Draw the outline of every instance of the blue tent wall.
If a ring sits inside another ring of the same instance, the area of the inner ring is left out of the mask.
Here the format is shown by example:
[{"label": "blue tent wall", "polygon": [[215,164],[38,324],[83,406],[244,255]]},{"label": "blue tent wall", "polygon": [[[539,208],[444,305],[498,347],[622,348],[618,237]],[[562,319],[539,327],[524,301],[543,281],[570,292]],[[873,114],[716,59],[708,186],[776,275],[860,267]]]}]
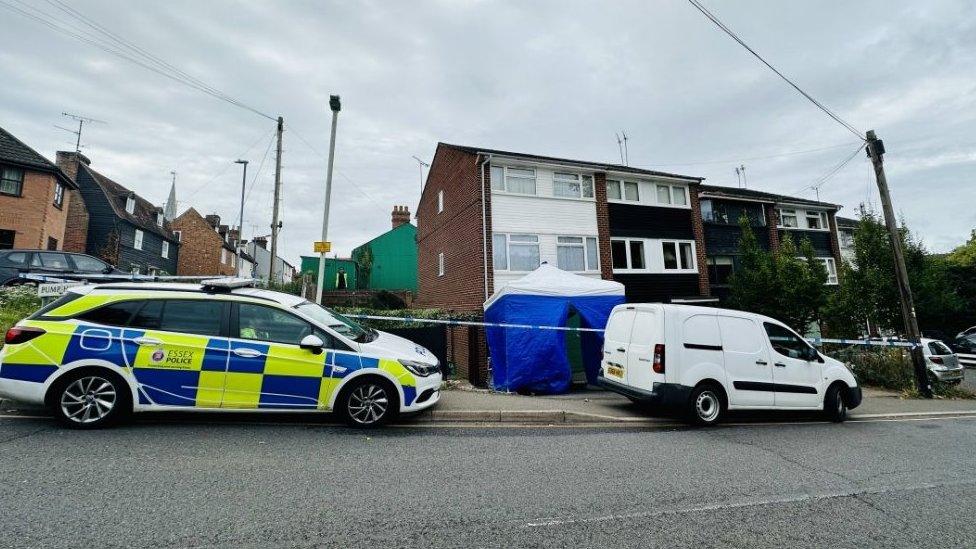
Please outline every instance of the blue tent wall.
[{"label": "blue tent wall", "polygon": [[[545,394],[565,393],[570,387],[571,371],[566,352],[564,332],[557,330],[488,327],[486,331],[489,350],[491,355],[493,387],[498,390],[515,391],[523,390]],[[604,329],[612,307],[624,302],[624,296],[545,296],[516,294],[503,296],[491,305],[485,312],[486,321],[493,323],[524,324],[535,326],[565,326],[571,306],[580,314],[582,327]],[[600,363],[603,338],[602,332],[583,332],[581,339],[585,371],[589,382],[595,382]]]}]

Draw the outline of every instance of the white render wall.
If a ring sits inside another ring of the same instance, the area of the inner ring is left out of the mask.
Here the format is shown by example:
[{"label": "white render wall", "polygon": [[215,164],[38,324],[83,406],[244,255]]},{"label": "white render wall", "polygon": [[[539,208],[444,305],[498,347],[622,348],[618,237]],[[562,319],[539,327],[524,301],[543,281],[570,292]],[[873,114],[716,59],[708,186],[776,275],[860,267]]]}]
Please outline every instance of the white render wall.
[{"label": "white render wall", "polygon": [[[591,198],[572,199],[574,198],[553,197],[553,169],[534,166],[536,173],[536,196],[515,194],[492,190],[491,208],[492,232],[497,233],[539,235],[540,262],[546,262],[557,267],[556,249],[557,236],[598,237],[595,199]],[[527,272],[494,271],[494,287],[498,289],[507,282],[523,277]],[[581,274],[600,279],[600,272],[599,268]],[[576,170],[560,168],[560,172],[573,172]],[[593,172],[581,170],[580,174],[589,174]],[[495,167],[503,164],[499,162],[492,162]]]}]

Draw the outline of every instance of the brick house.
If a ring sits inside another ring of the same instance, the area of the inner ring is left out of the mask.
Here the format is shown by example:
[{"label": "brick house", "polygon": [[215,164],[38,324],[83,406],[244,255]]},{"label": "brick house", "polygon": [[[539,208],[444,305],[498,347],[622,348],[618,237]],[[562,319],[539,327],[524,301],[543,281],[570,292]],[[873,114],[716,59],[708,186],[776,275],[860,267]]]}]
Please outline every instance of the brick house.
[{"label": "brick house", "polygon": [[53,163],[0,127],[0,249],[17,248],[59,250],[64,249],[65,231],[70,206],[77,187],[73,181]]},{"label": "brick house", "polygon": [[[698,188],[702,179],[626,166],[444,144],[438,145],[418,208],[418,306],[481,314],[484,301],[501,285],[521,277],[544,262],[586,276],[622,281],[630,301],[706,300],[709,289],[704,259],[703,233],[698,205]],[[477,383],[485,380],[484,331],[455,329],[451,334],[448,351],[460,374]]]},{"label": "brick house", "polygon": [[177,270],[177,274],[183,276],[202,276],[211,275],[232,276],[237,273],[236,238],[237,231],[228,230],[226,225],[220,225],[220,217],[216,215],[201,216],[192,206],[173,220],[170,224],[170,228],[181,243]]},{"label": "brick house", "polygon": [[72,172],[88,215],[86,228],[75,226],[74,222],[82,216],[69,215],[68,233],[86,234],[84,252],[100,258],[123,270],[147,274],[172,274],[177,272],[179,241],[170,229],[162,208],[154,205],[128,189],[91,168],[89,159],[80,153],[58,151],[57,163],[63,170]]},{"label": "brick house", "polygon": [[748,219],[761,247],[767,250],[776,250],[785,234],[789,234],[798,246],[803,239],[810,240],[817,258],[823,261],[828,273],[828,285],[838,285],[838,268],[841,262],[842,250],[838,240],[837,219],[838,205],[795,197],[741,188],[702,185],[700,189],[701,216],[703,220],[708,278],[712,294],[724,299],[729,294],[729,279],[739,263],[739,244],[743,232],[738,221],[744,216]]}]

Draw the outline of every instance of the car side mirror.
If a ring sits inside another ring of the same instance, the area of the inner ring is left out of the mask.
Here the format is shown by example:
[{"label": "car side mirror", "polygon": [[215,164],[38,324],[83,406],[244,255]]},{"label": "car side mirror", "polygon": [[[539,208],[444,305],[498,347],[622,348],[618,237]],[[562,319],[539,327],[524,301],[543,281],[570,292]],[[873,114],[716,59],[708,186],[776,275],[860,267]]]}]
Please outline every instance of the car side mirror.
[{"label": "car side mirror", "polygon": [[816,361],[824,364],[824,359],[817,350],[811,347],[808,351],[807,356],[807,361]]},{"label": "car side mirror", "polygon": [[302,339],[299,345],[301,348],[309,351],[316,355],[321,353],[324,348],[324,342],[317,336],[313,334],[309,334]]}]

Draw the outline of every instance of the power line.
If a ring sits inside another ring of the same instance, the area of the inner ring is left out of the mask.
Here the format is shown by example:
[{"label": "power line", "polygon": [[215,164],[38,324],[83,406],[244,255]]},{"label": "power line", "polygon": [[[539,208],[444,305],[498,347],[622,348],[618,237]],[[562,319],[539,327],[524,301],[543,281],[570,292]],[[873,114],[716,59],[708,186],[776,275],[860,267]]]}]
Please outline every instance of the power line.
[{"label": "power line", "polygon": [[805,190],[812,189],[819,193],[819,189],[825,182],[842,169],[862,151],[865,147],[867,143],[862,143],[860,146],[827,172],[816,180],[812,184],[802,187],[792,194],[796,194]]},{"label": "power line", "polygon": [[748,161],[763,160],[796,155],[825,151],[855,145],[855,143],[844,143],[841,144],[811,149],[795,151],[764,156],[719,160],[703,161],[680,163],[650,164],[647,166],[656,167],[679,166],[691,166],[702,165],[719,164],[738,163]]},{"label": "power line", "polygon": [[733,31],[728,27],[706,8],[701,4],[699,0],[689,0],[689,2],[718,27],[732,38],[797,91],[834,120],[862,140],[864,140],[863,134],[853,126],[842,119],[836,114],[806,92],[790,79],[773,66],[748,45]]},{"label": "power line", "polygon": [[151,71],[233,105],[272,120],[275,118],[230,96],[223,92],[188,74],[106,29],[72,8],[61,2],[54,3],[48,0],[54,7],[81,21],[87,26],[108,37],[109,41],[74,24],[33,6],[27,4],[21,0],[14,0],[24,8],[0,0],[0,6],[44,25],[59,33],[81,41]]},{"label": "power line", "polygon": [[[199,185],[184,198],[184,200],[188,200],[201,190],[226,173],[232,165],[232,163],[227,163],[223,169],[218,173]],[[259,143],[266,134],[262,133],[244,152],[236,156],[236,158],[243,158]],[[274,129],[269,134],[272,138],[274,134]]]}]

